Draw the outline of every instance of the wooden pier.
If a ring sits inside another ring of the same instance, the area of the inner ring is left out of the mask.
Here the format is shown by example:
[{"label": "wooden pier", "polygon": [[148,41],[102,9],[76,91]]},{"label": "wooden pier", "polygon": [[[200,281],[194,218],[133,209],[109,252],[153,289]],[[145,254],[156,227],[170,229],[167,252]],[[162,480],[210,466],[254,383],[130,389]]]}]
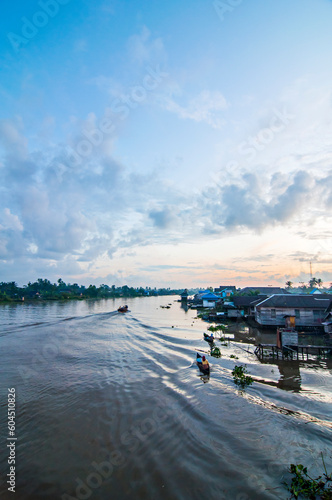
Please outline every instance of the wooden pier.
[{"label": "wooden pier", "polygon": [[324,358],[326,358],[332,354],[332,345],[326,346],[309,345],[285,346],[279,347],[274,344],[258,344],[255,350],[255,353],[259,359],[263,359],[265,357],[270,357],[278,359],[293,359],[300,360],[309,359],[309,355],[318,356]]}]

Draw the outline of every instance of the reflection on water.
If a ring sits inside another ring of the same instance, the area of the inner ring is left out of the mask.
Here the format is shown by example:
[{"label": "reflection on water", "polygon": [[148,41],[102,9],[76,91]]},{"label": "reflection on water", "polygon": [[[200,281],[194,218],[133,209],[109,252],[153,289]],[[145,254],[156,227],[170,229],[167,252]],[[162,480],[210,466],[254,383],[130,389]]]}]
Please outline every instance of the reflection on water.
[{"label": "reflection on water", "polygon": [[[237,500],[258,499],[286,499],[288,495],[282,483],[286,478],[289,463],[305,463],[317,476],[321,471],[320,454],[323,450],[327,468],[331,468],[330,450],[332,418],[331,391],[331,361],[257,361],[252,340],[257,335],[244,325],[229,329],[236,339],[223,345],[217,341],[222,354],[221,358],[212,358],[202,336],[208,325],[195,318],[196,312],[175,301],[178,297],[151,297],[138,299],[126,299],[130,313],[118,314],[119,300],[1,306],[2,323],[0,336],[1,358],[1,436],[7,436],[6,415],[7,387],[15,387],[17,394],[17,500],[56,499],[90,499],[180,500],[209,498]],[[245,364],[256,382],[244,392],[238,391],[230,374],[236,364]],[[0,498],[10,498],[4,478],[8,472],[6,448],[2,445],[0,459]],[[206,352],[212,365],[209,379],[201,375],[195,361],[197,349]]]},{"label": "reflection on water", "polygon": [[277,387],[283,390],[295,392],[300,392],[301,388],[300,362],[296,360],[292,361],[270,360],[265,359],[260,361],[261,363],[266,364],[272,365],[276,368],[270,372],[275,373],[275,369],[279,371],[278,381],[276,382],[269,380],[260,380],[260,382],[273,386]]},{"label": "reflection on water", "polygon": [[295,360],[291,362],[283,362],[278,364],[280,374],[280,378],[277,386],[281,389],[287,390],[291,390],[295,392],[299,392],[301,388],[301,383],[300,366],[299,362]]}]

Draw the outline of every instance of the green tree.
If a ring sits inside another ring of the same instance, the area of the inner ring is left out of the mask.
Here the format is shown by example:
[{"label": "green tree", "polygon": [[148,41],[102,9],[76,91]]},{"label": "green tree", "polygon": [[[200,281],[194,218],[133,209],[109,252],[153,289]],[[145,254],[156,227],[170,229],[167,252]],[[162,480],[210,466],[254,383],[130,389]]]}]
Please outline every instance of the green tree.
[{"label": "green tree", "polygon": [[318,283],[318,282],[317,278],[314,277],[310,279],[309,282],[309,286],[312,288],[316,287]]}]

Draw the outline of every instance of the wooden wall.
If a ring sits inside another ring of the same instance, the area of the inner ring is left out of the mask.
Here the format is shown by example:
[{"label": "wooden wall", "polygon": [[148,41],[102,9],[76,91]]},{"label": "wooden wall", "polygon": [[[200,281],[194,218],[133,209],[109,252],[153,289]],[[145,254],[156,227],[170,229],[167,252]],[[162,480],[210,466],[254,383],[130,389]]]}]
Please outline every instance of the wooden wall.
[{"label": "wooden wall", "polygon": [[[257,322],[263,325],[285,326],[285,320],[284,316],[288,315],[295,316],[295,308],[274,308],[262,307],[258,309],[257,308],[255,314],[255,318]],[[317,326],[321,324],[324,319],[324,310],[317,310],[318,312],[314,314],[313,309],[305,308],[297,308],[300,312],[300,318],[296,317],[295,322],[295,326]],[[271,311],[273,308],[275,311],[275,317],[272,317]]]}]

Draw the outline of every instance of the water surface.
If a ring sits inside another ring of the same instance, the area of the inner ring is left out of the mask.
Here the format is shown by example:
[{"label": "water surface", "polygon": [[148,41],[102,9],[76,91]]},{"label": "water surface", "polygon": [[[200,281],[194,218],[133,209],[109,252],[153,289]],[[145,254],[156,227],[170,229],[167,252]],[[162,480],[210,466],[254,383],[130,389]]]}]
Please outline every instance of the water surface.
[{"label": "water surface", "polygon": [[[282,480],[288,480],[287,468],[290,463],[304,463],[314,475],[322,472],[321,451],[329,470],[332,466],[331,453],[332,406],[331,390],[332,366],[329,360],[302,362],[259,362],[253,353],[253,345],[236,336],[236,341],[221,347],[221,359],[212,358],[211,378],[201,377],[195,363],[196,349],[210,352],[202,337],[207,325],[196,319],[196,311],[185,311],[173,296],[126,299],[130,312],[126,314],[116,313],[121,300],[57,302],[0,306],[1,322],[0,340],[1,356],[1,434],[0,491],[1,499],[123,499],[147,500],[228,499],[285,499],[290,496],[282,485]],[[16,496],[7,491],[6,476],[8,472],[6,441],[8,434],[6,418],[7,406],[7,390],[10,386],[17,390]],[[242,394],[234,385],[231,372],[236,364],[245,364],[256,381]]]}]

